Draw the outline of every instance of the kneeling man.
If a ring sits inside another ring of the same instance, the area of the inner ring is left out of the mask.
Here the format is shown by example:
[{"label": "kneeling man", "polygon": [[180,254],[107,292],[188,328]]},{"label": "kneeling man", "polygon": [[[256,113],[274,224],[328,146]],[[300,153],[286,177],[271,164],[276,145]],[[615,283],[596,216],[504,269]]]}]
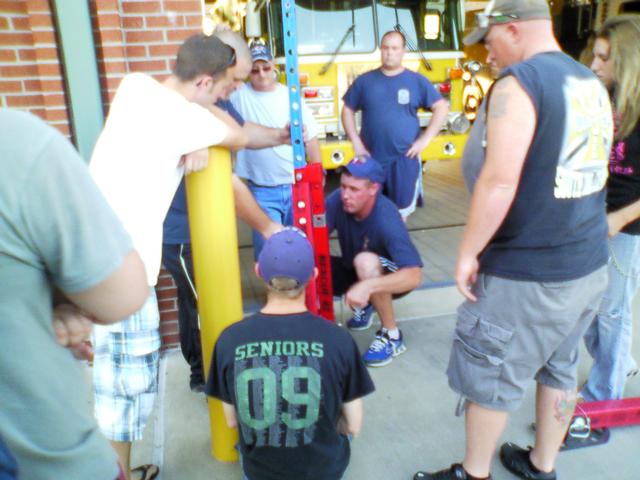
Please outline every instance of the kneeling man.
[{"label": "kneeling man", "polygon": [[285,480],[330,480],[342,478],[350,457],[349,439],[359,432],[362,421],[362,397],[372,392],[374,387],[368,372],[360,358],[356,344],[346,331],[307,311],[305,304],[305,289],[308,282],[317,274],[311,245],[300,230],[288,228],[273,235],[266,241],[258,259],[256,273],[267,283],[267,302],[260,312],[227,328],[217,340],[205,393],[221,399],[228,425],[239,429],[241,462],[246,480],[280,479]]},{"label": "kneeling man", "polygon": [[363,357],[368,366],[382,366],[391,362],[393,358],[407,350],[396,322],[391,299],[404,296],[420,284],[422,264],[419,254],[411,241],[406,227],[394,203],[381,194],[381,184],[384,180],[384,173],[380,164],[368,156],[357,156],[347,166],[341,177],[340,189],[332,193],[326,200],[326,213],[329,232],[337,230],[342,257],[332,257],[332,271],[334,294],[339,295],[346,294],[345,302],[355,311],[353,318],[346,325],[353,330],[364,330],[371,326],[374,309],[378,314],[382,327],[376,334],[374,341]]}]

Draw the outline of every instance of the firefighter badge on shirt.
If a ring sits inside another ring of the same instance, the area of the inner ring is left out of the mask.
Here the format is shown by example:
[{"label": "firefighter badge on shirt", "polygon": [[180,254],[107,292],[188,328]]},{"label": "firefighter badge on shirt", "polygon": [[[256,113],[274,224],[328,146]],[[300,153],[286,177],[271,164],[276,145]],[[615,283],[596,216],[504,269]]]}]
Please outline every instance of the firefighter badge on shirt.
[{"label": "firefighter badge on shirt", "polygon": [[397,100],[399,104],[404,105],[408,104],[410,101],[410,93],[408,89],[403,88],[398,90],[397,95]]}]

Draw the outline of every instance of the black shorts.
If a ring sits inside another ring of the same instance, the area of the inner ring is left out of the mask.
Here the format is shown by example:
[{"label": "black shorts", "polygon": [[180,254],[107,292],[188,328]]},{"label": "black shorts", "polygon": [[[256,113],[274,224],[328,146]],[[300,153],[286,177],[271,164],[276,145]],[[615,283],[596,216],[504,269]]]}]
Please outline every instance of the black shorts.
[{"label": "black shorts", "polygon": [[[343,262],[342,257],[331,256],[331,266],[333,290],[333,296],[343,296],[353,285],[359,281],[355,269],[346,267]],[[382,266],[385,274],[392,273],[398,271],[398,268],[396,264],[384,257],[379,257]],[[403,297],[411,292],[409,291],[398,294],[394,294],[393,297],[395,299]]]}]

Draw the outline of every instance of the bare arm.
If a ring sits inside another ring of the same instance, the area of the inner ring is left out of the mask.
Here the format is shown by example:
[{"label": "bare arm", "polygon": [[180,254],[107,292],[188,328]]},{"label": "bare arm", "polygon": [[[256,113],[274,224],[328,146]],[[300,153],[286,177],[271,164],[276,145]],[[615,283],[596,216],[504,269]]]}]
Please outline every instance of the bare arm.
[{"label": "bare arm", "polygon": [[432,116],[428,126],[415,141],[407,152],[408,158],[420,157],[421,153],[428,145],[433,137],[435,137],[440,131],[447,120],[449,109],[449,105],[448,101],[444,99],[440,99],[431,106]]},{"label": "bare arm", "polygon": [[281,128],[272,128],[252,122],[246,121],[242,127],[248,139],[248,142],[245,148],[252,149],[258,149],[272,147],[288,143],[290,143],[290,136],[289,129],[285,127]]},{"label": "bare arm", "polygon": [[374,278],[362,280],[353,285],[348,291],[345,296],[345,301],[348,306],[352,307],[363,308],[369,303],[369,299],[372,294],[379,293],[388,293],[393,294],[406,292],[414,289],[420,285],[422,277],[422,270],[420,266],[402,268],[395,272]]},{"label": "bare arm", "polygon": [[234,174],[232,177],[232,183],[234,195],[236,211],[237,216],[247,223],[250,227],[259,232],[267,239],[270,235],[280,230],[282,226],[274,222],[268,217],[257,203],[247,186]]},{"label": "bare arm", "polygon": [[357,155],[369,154],[356,129],[355,112],[344,103],[341,116],[343,127],[347,136],[353,145],[356,156]]},{"label": "bare arm", "polygon": [[139,310],[147,299],[149,291],[144,266],[137,252],[133,250],[127,254],[118,268],[99,284],[89,289],[73,293],[64,292],[68,299],[83,311],[87,313],[95,323],[104,324],[110,324],[120,321]]},{"label": "bare arm", "polygon": [[238,425],[236,411],[233,405],[229,404],[225,402],[222,402],[223,411],[224,413],[225,419],[229,428],[236,428]]},{"label": "bare arm", "polygon": [[607,217],[609,228],[609,237],[613,237],[623,229],[628,224],[640,218],[640,200],[638,200],[618,210],[609,213]]},{"label": "bare arm", "polygon": [[308,158],[311,163],[321,163],[322,159],[319,141],[317,137],[313,137],[305,143],[305,147]]},{"label": "bare arm", "polygon": [[485,163],[481,171],[473,193],[468,220],[459,249],[455,275],[457,286],[461,293],[474,302],[476,297],[470,292],[470,285],[475,282],[478,270],[477,256],[487,245],[502,223],[514,199],[528,150],[534,136],[536,120],[536,113],[530,98],[514,78],[509,76],[497,81],[488,106],[487,128],[488,140]]},{"label": "bare arm", "polygon": [[356,438],[360,433],[363,421],[363,403],[361,398],[358,398],[343,404],[341,411],[342,416],[340,418],[338,427],[340,432],[345,435],[351,435]]}]

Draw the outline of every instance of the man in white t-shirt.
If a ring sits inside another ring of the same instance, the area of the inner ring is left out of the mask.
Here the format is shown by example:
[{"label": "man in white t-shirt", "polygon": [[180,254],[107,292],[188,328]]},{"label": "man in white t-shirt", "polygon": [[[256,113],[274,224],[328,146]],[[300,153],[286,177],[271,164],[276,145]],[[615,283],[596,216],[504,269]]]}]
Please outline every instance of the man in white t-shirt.
[{"label": "man in white t-shirt", "polygon": [[[95,413],[101,430],[111,441],[125,471],[130,476],[130,451],[132,441],[140,439],[156,396],[160,340],[158,308],[154,289],[161,264],[162,224],[169,206],[183,175],[206,167],[208,160],[208,147],[215,144],[237,150],[246,144],[246,136],[238,125],[225,113],[212,105],[233,83],[235,52],[217,38],[199,34],[188,38],[179,49],[173,73],[161,83],[142,73],[129,74],[122,81],[112,102],[104,129],[98,140],[90,164],[91,174],[130,236],[145,265],[150,295],[141,310],[117,325],[96,327],[94,334],[94,371]],[[236,198],[239,212],[259,209],[246,189],[246,193]],[[275,226],[267,217],[252,224],[266,234]],[[154,475],[158,467],[146,465],[138,469],[143,478]]]},{"label": "man in white t-shirt", "polygon": [[[292,147],[288,144],[265,148],[240,150],[237,155],[235,171],[238,176],[247,180],[250,189],[258,203],[271,219],[284,225],[293,225],[292,194],[291,186],[294,181],[294,171]],[[271,53],[268,47],[262,44],[255,44],[250,48],[253,63],[249,78],[249,82],[233,92],[230,99],[235,108],[245,120],[269,127],[281,128],[289,123],[290,119],[288,89],[277,81],[277,74]],[[321,163],[321,155],[317,136],[319,129],[310,110],[302,101],[302,116],[306,131],[305,149],[310,163]],[[264,243],[263,235],[254,230],[253,239],[255,258],[257,258]]]}]

